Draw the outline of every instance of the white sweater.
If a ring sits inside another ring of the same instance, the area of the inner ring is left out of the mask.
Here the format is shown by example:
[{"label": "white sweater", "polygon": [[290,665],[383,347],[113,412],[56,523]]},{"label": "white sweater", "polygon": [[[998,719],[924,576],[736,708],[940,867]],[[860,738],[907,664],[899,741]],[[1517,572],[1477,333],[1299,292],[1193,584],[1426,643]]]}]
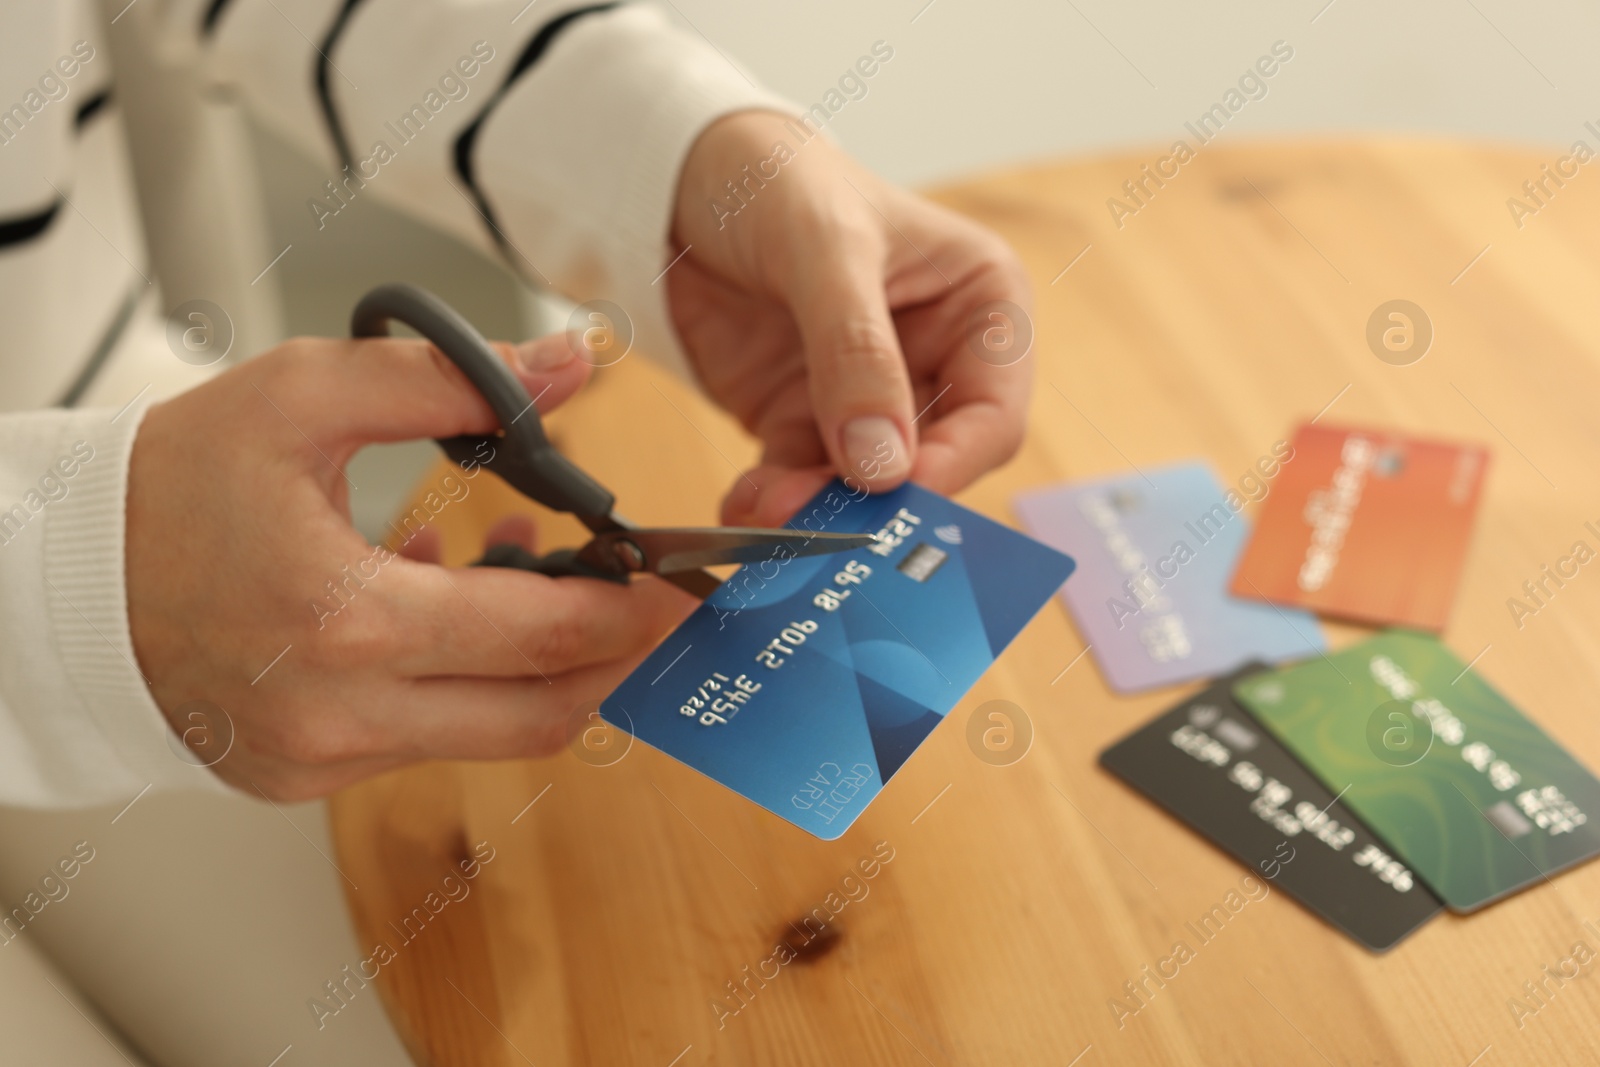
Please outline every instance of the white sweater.
[{"label": "white sweater", "polygon": [[[674,342],[655,277],[666,264],[676,176],[695,137],[716,116],[751,107],[785,108],[705,41],[644,6],[519,0],[142,0],[158,12],[160,47],[191,52],[270,128],[324,160],[342,188],[382,198],[505,258],[512,267],[579,300],[603,296],[631,309],[641,343],[668,350]],[[91,389],[105,354],[126,346],[137,303],[151,291],[101,16],[87,0],[5,5],[0,28],[0,109],[0,697],[0,803],[57,808],[130,798],[147,788],[213,785],[216,779],[179,759],[136,663],[129,633],[123,559],[128,457],[146,402],[135,384],[104,410],[64,407]],[[330,213],[339,206],[336,188],[324,199]]]}]

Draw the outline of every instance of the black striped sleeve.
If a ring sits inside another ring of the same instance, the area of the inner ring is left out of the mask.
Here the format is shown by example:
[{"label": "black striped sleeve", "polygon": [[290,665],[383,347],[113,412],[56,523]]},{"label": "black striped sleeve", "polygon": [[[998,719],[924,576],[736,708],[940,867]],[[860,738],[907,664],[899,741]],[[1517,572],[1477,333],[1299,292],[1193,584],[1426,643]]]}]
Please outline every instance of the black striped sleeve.
[{"label": "black striped sleeve", "polygon": [[26,215],[0,219],[0,249],[29,241],[44,233],[59,215],[63,202],[58,198],[43,210]]},{"label": "black striped sleeve", "polygon": [[355,10],[363,0],[343,0],[340,9],[320,44],[314,70],[316,93],[330,137],[342,167],[353,167],[354,159],[344,127],[331,93],[331,74],[333,66],[330,56],[337,46]]},{"label": "black striped sleeve", "polygon": [[621,3],[614,1],[572,9],[548,21],[530,38],[504,82],[498,87],[456,139],[453,152],[455,169],[488,228],[492,239],[503,252],[507,252],[507,241],[498,223],[493,209],[477,181],[474,154],[477,140],[484,123],[521,77],[534,67],[564,30],[580,19],[619,7]]},{"label": "black striped sleeve", "polygon": [[201,37],[209,37],[213,35],[222,17],[229,5],[230,0],[210,0],[203,14],[201,26]]},{"label": "black striped sleeve", "polygon": [[108,88],[96,92],[91,95],[78,106],[74,118],[74,129],[81,131],[94,117],[108,106],[112,99],[112,90]]}]

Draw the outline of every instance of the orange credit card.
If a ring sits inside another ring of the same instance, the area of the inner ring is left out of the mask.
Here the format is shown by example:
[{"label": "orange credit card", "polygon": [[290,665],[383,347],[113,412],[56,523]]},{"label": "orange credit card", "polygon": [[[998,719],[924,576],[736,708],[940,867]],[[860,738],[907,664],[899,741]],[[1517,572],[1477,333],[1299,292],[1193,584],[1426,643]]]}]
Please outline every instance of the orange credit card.
[{"label": "orange credit card", "polygon": [[1276,478],[1233,577],[1230,591],[1237,596],[1302,607],[1324,615],[1368,623],[1400,626],[1437,632],[1444,628],[1463,566],[1488,459],[1483,447],[1412,438],[1394,432],[1305,424],[1292,439],[1293,452]]}]

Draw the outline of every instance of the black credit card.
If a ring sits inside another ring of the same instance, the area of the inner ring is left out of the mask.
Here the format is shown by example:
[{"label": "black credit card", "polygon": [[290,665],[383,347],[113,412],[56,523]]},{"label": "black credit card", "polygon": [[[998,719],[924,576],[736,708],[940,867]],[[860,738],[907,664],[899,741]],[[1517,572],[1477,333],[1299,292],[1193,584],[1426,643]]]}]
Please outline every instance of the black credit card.
[{"label": "black credit card", "polygon": [[1254,664],[1216,682],[1102,752],[1100,764],[1331,924],[1374,952],[1391,948],[1441,910],[1442,905],[1414,875],[1231,696],[1233,683],[1264,668]]}]

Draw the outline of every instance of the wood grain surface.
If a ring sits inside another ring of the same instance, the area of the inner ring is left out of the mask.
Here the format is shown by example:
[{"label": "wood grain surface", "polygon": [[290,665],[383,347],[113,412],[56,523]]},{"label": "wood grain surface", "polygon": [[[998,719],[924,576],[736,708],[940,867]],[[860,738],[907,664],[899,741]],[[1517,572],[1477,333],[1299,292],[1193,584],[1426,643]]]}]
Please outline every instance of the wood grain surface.
[{"label": "wood grain surface", "polygon": [[[1443,915],[1389,955],[1375,958],[1278,893],[1247,906],[1129,1018],[1111,1008],[1246,872],[1096,766],[1096,753],[1180,698],[1186,687],[1125,699],[1110,694],[1059,602],[1049,604],[841,840],[822,843],[642,744],[608,767],[566,753],[546,761],[426,765],[363,783],[334,799],[331,815],[360,942],[395,947],[378,983],[418,1061],[431,1065],[1194,1064],[1592,1064],[1600,1061],[1600,979],[1552,980],[1577,941],[1600,950],[1600,865],[1588,865],[1467,919]],[[1548,160],[1522,151],[1410,140],[1207,147],[1118,228],[1105,202],[1162,151],[1006,172],[935,192],[937,199],[996,228],[1018,248],[1037,287],[1037,378],[1027,444],[1016,460],[959,498],[1007,523],[1014,495],[1027,488],[1203,456],[1228,483],[1309,416],[1481,441],[1495,457],[1447,643],[1581,759],[1600,768],[1600,570],[1583,572],[1518,629],[1505,602],[1600,520],[1600,366],[1594,324],[1600,301],[1600,178],[1573,179],[1518,229],[1505,202]],[[563,448],[616,491],[625,514],[647,524],[714,523],[718,499],[756,452],[734,424],[641,358],[628,357],[548,421]],[[1009,767],[988,766],[969,750],[963,727],[973,707],[995,697],[1016,702],[1036,732],[1028,755]],[[1410,367],[1381,362],[1365,341],[1369,314],[1394,297],[1420,304],[1436,330],[1431,351]],[[466,560],[494,517],[531,507],[485,480],[439,517],[450,560]],[[480,841],[495,850],[470,889],[406,941],[396,927]],[[804,916],[845,900],[829,931],[791,963],[765,964]],[[547,546],[580,541],[575,523],[541,521]],[[876,850],[892,859],[845,883]],[[1338,647],[1365,631],[1329,626]]]}]

